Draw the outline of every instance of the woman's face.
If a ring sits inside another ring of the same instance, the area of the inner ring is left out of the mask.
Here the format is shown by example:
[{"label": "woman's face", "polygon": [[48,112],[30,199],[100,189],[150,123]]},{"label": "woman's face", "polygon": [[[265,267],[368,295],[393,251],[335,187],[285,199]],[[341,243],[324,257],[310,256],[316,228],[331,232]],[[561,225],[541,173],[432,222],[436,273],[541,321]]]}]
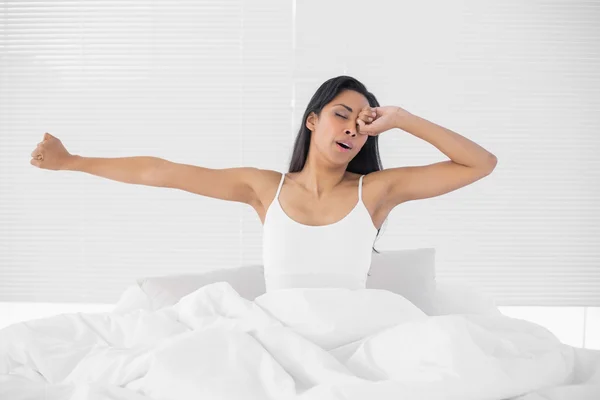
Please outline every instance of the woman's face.
[{"label": "woman's face", "polygon": [[[359,113],[369,106],[367,99],[361,94],[350,90],[346,90],[337,96],[323,108],[319,117],[312,113],[307,119],[306,126],[313,132],[311,140],[322,153],[329,155],[334,160],[347,163],[359,152],[368,138],[368,135],[359,133],[357,122]],[[343,142],[351,146],[350,150],[344,150],[336,142]]]}]

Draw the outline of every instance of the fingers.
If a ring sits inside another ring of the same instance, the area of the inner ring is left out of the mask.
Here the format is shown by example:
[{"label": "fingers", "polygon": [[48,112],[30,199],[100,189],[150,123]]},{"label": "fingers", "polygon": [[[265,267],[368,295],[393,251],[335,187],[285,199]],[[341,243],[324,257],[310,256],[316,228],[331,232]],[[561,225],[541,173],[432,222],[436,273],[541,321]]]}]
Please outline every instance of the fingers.
[{"label": "fingers", "polygon": [[43,149],[40,143],[39,143],[37,147],[32,151],[31,156],[32,157],[36,158],[39,156],[43,156]]},{"label": "fingers", "polygon": [[376,117],[376,107],[366,107],[361,111],[368,115],[372,117]]},{"label": "fingers", "polygon": [[42,168],[41,167],[41,163],[43,162],[44,154],[44,146],[45,142],[51,138],[53,137],[48,133],[45,133],[43,138],[41,142],[37,143],[37,144],[36,148],[32,151],[31,155],[32,159],[30,160],[30,164],[34,166]]},{"label": "fingers", "polygon": [[41,162],[43,161],[44,151],[43,144],[44,146],[44,141],[42,141],[37,144],[36,148],[32,151],[31,155],[32,159],[31,158],[30,164],[35,166],[37,167],[41,167]]},{"label": "fingers", "polygon": [[357,121],[359,126],[358,133],[363,134],[364,134],[365,127],[366,123],[361,119],[359,118]]},{"label": "fingers", "polygon": [[376,115],[375,109],[370,107],[365,107],[359,114],[359,118],[368,123],[370,123],[375,119]]}]

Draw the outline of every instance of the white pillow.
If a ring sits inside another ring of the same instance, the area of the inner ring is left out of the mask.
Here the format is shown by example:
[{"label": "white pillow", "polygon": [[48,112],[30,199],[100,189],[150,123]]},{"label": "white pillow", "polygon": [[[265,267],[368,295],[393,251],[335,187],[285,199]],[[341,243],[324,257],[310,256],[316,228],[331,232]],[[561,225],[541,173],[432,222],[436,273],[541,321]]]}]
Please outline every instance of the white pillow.
[{"label": "white pillow", "polygon": [[137,282],[136,283],[128,287],[123,291],[112,312],[119,314],[125,314],[134,310],[145,310],[152,311],[153,309],[150,297],[142,290]]},{"label": "white pillow", "polygon": [[382,251],[380,255],[375,252],[372,256],[372,264],[367,281],[366,287],[370,289],[383,289],[399,294],[407,299],[428,315],[434,311],[433,298],[436,288],[435,257],[435,248],[419,248],[389,251]]},{"label": "white pillow", "polygon": [[[128,293],[124,293],[113,312],[125,313],[139,305],[154,310],[177,303],[179,299],[205,285],[221,281],[227,282],[244,298],[252,300],[265,293],[264,269],[262,265],[247,265],[234,268],[220,268],[192,274],[180,274],[140,278],[137,283],[143,295],[138,291],[130,288]],[[381,254],[374,253],[366,287],[372,289],[384,289],[399,294],[404,297],[427,314],[431,313],[433,309],[432,301],[435,290],[435,248],[420,248],[392,251],[382,251]]]}]

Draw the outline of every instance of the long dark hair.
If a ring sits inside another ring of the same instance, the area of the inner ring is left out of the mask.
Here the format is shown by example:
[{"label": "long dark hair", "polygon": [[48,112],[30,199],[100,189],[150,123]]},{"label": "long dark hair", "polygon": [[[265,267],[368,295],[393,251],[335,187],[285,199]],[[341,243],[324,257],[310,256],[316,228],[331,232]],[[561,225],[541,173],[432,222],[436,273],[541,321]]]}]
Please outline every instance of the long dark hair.
[{"label": "long dark hair", "polygon": [[[370,107],[379,107],[380,105],[375,96],[366,89],[365,85],[353,77],[342,75],[325,81],[317,90],[309,102],[303,116],[298,133],[295,140],[291,159],[288,172],[298,172],[302,170],[305,164],[308,154],[311,138],[311,132],[306,126],[306,121],[309,115],[313,112],[319,117],[323,108],[330,102],[341,92],[345,90],[352,90],[364,95],[367,99]],[[369,136],[362,148],[348,164],[346,171],[362,175],[383,169],[378,148],[378,136]],[[372,250],[377,253],[381,253],[373,246]],[[381,228],[378,229],[376,239],[379,235]]]}]

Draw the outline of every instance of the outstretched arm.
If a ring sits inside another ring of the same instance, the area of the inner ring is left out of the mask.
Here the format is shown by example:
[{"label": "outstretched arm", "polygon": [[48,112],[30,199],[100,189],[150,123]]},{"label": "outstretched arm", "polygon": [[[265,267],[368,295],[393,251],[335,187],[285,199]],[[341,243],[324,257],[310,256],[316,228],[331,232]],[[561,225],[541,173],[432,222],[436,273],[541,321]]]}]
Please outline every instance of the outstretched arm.
[{"label": "outstretched arm", "polygon": [[114,158],[85,157],[69,153],[58,138],[46,133],[42,142],[38,144],[31,154],[31,164],[41,169],[78,171],[125,183],[161,187],[174,188],[209,197],[225,200],[245,203],[254,206],[259,203],[255,188],[260,184],[263,173],[261,169],[250,167],[243,167],[215,169],[179,163],[152,156],[138,156]]}]

